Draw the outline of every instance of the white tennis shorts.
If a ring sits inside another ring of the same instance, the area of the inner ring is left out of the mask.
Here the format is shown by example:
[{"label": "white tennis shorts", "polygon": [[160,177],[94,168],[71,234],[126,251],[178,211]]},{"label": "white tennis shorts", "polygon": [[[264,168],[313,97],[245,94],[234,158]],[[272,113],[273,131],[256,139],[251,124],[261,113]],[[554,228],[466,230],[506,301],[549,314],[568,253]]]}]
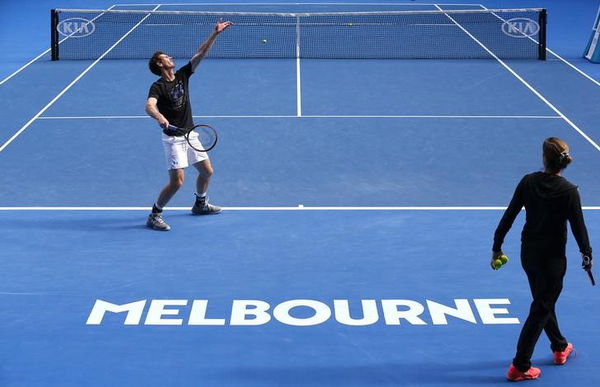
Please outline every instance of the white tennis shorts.
[{"label": "white tennis shorts", "polygon": [[[207,152],[199,152],[190,147],[185,138],[185,137],[168,136],[163,133],[162,138],[167,166],[168,170],[185,168],[198,162],[208,159],[208,155]],[[194,132],[190,134],[190,141],[198,148],[203,148],[198,138],[198,133]]]}]

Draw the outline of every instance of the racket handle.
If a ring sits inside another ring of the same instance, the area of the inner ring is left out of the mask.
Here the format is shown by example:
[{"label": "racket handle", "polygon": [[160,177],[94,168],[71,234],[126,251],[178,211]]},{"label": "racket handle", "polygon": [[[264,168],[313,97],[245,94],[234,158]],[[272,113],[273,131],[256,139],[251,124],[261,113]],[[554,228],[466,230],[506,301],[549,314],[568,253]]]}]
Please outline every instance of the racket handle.
[{"label": "racket handle", "polygon": [[585,270],[589,278],[592,285],[593,286],[595,286],[595,280],[593,275],[591,271],[591,269],[592,263],[591,265],[592,259],[588,255],[584,255],[583,257],[582,264],[583,269]]},{"label": "racket handle", "polygon": [[182,136],[186,134],[185,130],[179,128],[173,125],[171,125],[169,124],[167,129],[163,129],[163,133],[164,133],[169,136]]}]

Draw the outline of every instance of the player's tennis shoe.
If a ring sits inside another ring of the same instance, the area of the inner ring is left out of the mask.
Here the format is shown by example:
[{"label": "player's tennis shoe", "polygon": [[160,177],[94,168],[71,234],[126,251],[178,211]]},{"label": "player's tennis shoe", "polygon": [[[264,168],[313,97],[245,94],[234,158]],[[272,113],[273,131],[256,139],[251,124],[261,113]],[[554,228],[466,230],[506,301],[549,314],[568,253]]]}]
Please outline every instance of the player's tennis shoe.
[{"label": "player's tennis shoe", "polygon": [[146,222],[147,227],[151,228],[155,230],[164,231],[168,231],[170,230],[170,226],[165,222],[160,214],[155,213],[151,213],[148,217],[147,224]]},{"label": "player's tennis shoe", "polygon": [[525,373],[519,370],[511,364],[508,370],[507,374],[507,378],[509,381],[516,382],[520,381],[537,379],[541,373],[541,369],[534,367],[530,367]]},{"label": "player's tennis shoe", "polygon": [[218,206],[210,204],[208,201],[208,197],[203,201],[197,200],[191,210],[192,214],[197,215],[208,215],[217,214],[222,212],[222,208]]},{"label": "player's tennis shoe", "polygon": [[554,363],[558,365],[564,365],[567,361],[567,359],[574,349],[572,343],[568,343],[567,347],[563,351],[559,352],[557,351],[553,352],[554,358]]}]

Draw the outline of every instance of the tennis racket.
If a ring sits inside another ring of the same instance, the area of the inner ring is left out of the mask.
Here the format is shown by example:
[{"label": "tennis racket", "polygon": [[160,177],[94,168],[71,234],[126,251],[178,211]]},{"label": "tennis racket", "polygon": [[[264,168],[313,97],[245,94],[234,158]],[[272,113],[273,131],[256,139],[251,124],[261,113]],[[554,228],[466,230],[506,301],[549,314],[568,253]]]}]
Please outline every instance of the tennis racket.
[{"label": "tennis racket", "polygon": [[589,256],[585,255],[583,257],[582,268],[586,271],[591,282],[592,286],[595,286],[595,280],[593,275],[591,271],[591,260]]},{"label": "tennis racket", "polygon": [[189,146],[199,152],[207,152],[211,150],[216,146],[218,139],[218,135],[216,130],[212,126],[204,124],[196,125],[190,128],[181,128],[171,125],[170,124],[167,130],[175,136],[179,136],[183,135]]}]

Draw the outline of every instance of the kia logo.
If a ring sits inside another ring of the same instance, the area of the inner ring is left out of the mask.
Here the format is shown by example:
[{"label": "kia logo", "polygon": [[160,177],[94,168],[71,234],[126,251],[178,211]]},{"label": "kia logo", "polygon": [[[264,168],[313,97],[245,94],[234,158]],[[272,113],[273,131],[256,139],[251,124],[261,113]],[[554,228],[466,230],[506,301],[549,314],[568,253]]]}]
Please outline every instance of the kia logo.
[{"label": "kia logo", "polygon": [[509,36],[517,38],[523,38],[530,37],[535,35],[539,32],[540,28],[539,24],[535,21],[528,18],[515,18],[507,20],[503,23],[502,28],[503,33]]},{"label": "kia logo", "polygon": [[89,20],[82,18],[70,18],[64,20],[57,25],[57,31],[62,35],[66,37],[79,38],[87,36],[92,34],[95,30],[95,26],[93,22]]}]

